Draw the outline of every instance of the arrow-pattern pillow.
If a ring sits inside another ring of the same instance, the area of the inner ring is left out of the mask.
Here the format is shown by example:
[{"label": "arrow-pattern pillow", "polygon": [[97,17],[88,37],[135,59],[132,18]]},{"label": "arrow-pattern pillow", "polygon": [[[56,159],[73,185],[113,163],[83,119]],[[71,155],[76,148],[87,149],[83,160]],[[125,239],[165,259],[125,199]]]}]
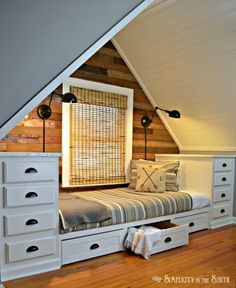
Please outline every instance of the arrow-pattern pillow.
[{"label": "arrow-pattern pillow", "polygon": [[151,164],[137,164],[137,178],[136,191],[141,192],[164,192],[166,187],[166,170],[159,167],[159,165]]},{"label": "arrow-pattern pillow", "polygon": [[165,169],[166,173],[166,185],[165,190],[168,191],[178,191],[179,188],[177,182],[177,174],[180,163],[179,161],[161,161],[155,162],[157,161],[141,160],[131,160],[130,169],[130,181],[129,188],[134,189],[136,189],[137,179],[138,175],[137,174],[137,165],[141,164],[158,165],[158,169],[163,168],[161,169]]}]

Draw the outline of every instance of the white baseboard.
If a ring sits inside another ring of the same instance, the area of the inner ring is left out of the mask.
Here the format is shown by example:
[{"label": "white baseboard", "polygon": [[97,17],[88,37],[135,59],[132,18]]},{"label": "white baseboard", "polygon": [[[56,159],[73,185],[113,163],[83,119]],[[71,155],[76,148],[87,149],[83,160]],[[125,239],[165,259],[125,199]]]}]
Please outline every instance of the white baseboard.
[{"label": "white baseboard", "polygon": [[236,217],[232,217],[232,223],[235,224],[236,224]]},{"label": "white baseboard", "polygon": [[210,226],[211,229],[214,229],[222,227],[228,225],[232,224],[236,224],[236,217],[229,217],[231,218],[223,219],[219,219],[211,221]]},{"label": "white baseboard", "polygon": [[[6,269],[2,271],[2,280],[3,282],[13,280],[20,278],[34,275],[60,269],[61,265],[61,259],[56,259],[48,260],[30,265],[20,266],[21,267],[4,268]],[[3,287],[5,286],[1,287],[0,285],[0,288],[5,288]]]}]

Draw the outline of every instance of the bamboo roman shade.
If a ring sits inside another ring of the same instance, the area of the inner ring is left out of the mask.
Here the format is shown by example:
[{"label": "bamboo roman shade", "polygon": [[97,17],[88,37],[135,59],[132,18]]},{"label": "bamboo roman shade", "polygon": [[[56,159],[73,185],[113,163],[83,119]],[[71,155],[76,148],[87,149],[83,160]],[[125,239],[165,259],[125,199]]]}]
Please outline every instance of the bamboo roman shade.
[{"label": "bamboo roman shade", "polygon": [[70,91],[76,95],[78,103],[71,105],[70,118],[70,185],[102,184],[111,183],[118,183],[125,182],[125,121],[127,105],[127,96],[111,93],[75,87],[71,86]]}]

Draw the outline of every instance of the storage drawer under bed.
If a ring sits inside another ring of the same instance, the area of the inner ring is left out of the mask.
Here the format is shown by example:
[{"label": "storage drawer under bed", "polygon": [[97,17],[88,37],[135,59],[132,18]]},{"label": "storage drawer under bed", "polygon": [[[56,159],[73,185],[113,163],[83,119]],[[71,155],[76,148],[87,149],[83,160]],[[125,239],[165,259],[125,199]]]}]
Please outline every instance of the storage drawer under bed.
[{"label": "storage drawer under bed", "polygon": [[197,214],[189,216],[174,218],[171,222],[180,225],[188,224],[189,233],[195,232],[198,231],[205,229],[208,229],[209,225],[209,217],[208,213],[199,213],[201,214]]},{"label": "storage drawer under bed", "polygon": [[62,264],[66,264],[92,258],[99,256],[108,254],[122,250],[123,238],[123,229],[119,230],[92,235],[70,239],[62,240]]},{"label": "storage drawer under bed", "polygon": [[155,242],[156,241],[154,241],[151,253],[152,254],[160,252],[174,248],[184,245],[188,244],[189,237],[188,236],[188,225],[182,225],[180,226],[176,224],[169,221],[165,221],[157,223],[149,225],[160,229],[161,229],[161,234],[160,239]]},{"label": "storage drawer under bed", "polygon": [[[124,229],[119,230],[81,237],[70,239],[66,239],[62,240],[62,265],[71,263],[104,255],[123,250],[124,234]],[[179,226],[169,221],[154,223],[148,225],[161,229],[160,240],[154,241],[151,253],[152,254],[188,244],[188,225],[183,225]]]}]

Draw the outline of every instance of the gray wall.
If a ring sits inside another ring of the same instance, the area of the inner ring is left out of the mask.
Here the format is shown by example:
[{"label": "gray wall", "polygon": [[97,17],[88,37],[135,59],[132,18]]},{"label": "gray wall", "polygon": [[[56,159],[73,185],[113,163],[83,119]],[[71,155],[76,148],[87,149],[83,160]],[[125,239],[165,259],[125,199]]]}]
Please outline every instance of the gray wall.
[{"label": "gray wall", "polygon": [[0,128],[19,110],[71,63],[81,55],[90,46],[130,11],[143,1],[139,0],[70,0],[14,0],[6,1],[0,0],[0,114]]}]

